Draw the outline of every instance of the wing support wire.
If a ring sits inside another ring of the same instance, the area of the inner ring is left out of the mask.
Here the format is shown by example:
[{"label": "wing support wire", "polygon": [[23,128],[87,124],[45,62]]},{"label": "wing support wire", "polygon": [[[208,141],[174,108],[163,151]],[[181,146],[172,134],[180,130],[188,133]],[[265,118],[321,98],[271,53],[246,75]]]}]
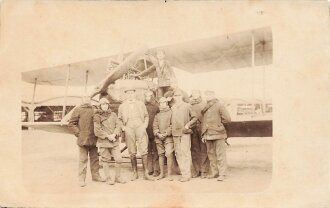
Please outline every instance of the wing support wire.
[{"label": "wing support wire", "polygon": [[68,85],[70,77],[70,65],[69,63],[67,70],[66,80],[65,87],[65,91],[64,100],[62,114],[62,118],[64,118],[65,114],[67,101]]}]

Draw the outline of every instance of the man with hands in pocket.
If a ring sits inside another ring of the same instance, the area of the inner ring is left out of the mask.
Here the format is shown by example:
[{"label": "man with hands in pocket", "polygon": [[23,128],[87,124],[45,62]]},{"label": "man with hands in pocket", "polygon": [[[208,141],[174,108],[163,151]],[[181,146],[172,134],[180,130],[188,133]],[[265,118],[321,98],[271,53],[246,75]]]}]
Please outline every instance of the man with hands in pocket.
[{"label": "man with hands in pocket", "polygon": [[136,99],[135,89],[131,88],[124,90],[127,98],[119,107],[118,112],[118,118],[123,130],[125,135],[125,139],[132,165],[133,173],[131,180],[135,180],[138,179],[137,164],[137,160],[136,156],[138,148],[142,158],[142,162],[144,174],[144,179],[149,180],[154,180],[148,173],[147,165],[148,143],[148,137],[146,131],[146,129],[149,123],[149,118],[148,113],[146,107],[144,103]]},{"label": "man with hands in pocket", "polygon": [[75,108],[72,114],[69,122],[69,126],[77,138],[77,143],[79,151],[79,164],[78,171],[79,185],[82,187],[86,186],[85,182],[87,170],[88,156],[90,160],[90,166],[92,178],[93,181],[102,182],[106,181],[99,176],[99,171],[100,167],[99,164],[99,160],[96,146],[97,138],[94,133],[94,125],[93,120],[94,112],[93,108],[91,104],[91,100],[89,96],[86,95],[82,97],[83,104]]}]

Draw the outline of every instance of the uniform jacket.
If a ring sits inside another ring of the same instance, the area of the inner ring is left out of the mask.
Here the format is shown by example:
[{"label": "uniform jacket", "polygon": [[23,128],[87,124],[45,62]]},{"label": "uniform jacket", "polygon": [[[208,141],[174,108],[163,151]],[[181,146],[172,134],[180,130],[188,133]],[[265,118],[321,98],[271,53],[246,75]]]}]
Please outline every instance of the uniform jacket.
[{"label": "uniform jacket", "polygon": [[190,103],[194,112],[196,113],[198,120],[192,127],[193,131],[200,136],[201,136],[201,123],[203,119],[203,116],[202,111],[205,107],[206,106],[206,102],[201,99],[201,97],[197,98],[199,99],[190,99]]},{"label": "uniform jacket", "polygon": [[202,129],[202,134],[203,136],[206,132],[208,135],[218,135],[220,136],[212,137],[207,137],[210,138],[215,138],[220,139],[227,138],[227,136],[225,128],[223,124],[231,121],[229,114],[223,105],[219,103],[220,102],[216,99],[215,99],[208,102],[207,101],[207,106],[203,109],[202,114],[203,112]]},{"label": "uniform jacket", "polygon": [[171,82],[175,79],[175,75],[172,68],[169,63],[168,61],[164,61],[164,64],[161,66],[160,67],[159,63],[155,64],[156,68],[156,71],[158,79],[158,86],[160,87],[164,87],[171,86]]},{"label": "uniform jacket", "polygon": [[[119,106],[118,113],[118,118],[121,123],[121,124],[125,126],[128,120],[129,108],[129,102],[131,101],[125,101]],[[140,117],[146,128],[148,126],[149,120],[148,113],[145,105],[143,102],[136,100],[133,101],[133,102],[136,106],[139,112]]]},{"label": "uniform jacket", "polygon": [[147,129],[146,129],[149,139],[153,139],[154,138],[153,127],[153,122],[156,115],[159,111],[159,109],[158,105],[154,102],[148,102],[144,105],[146,105],[146,107],[149,117],[149,121]]},{"label": "uniform jacket", "polygon": [[94,133],[94,129],[93,116],[94,112],[93,107],[89,104],[83,104],[74,109],[69,122],[69,126],[78,139],[77,140],[77,144],[80,146],[95,146],[97,141],[97,139]]},{"label": "uniform jacket", "polygon": [[172,106],[172,115],[171,119],[172,129],[172,135],[175,136],[182,136],[185,132],[184,133],[185,126],[187,123],[190,127],[192,125],[198,120],[197,117],[196,113],[192,110],[192,108],[190,104],[185,102],[181,102],[183,103],[177,104],[177,103]]},{"label": "uniform jacket", "polygon": [[166,134],[167,136],[171,136],[172,132],[171,131],[171,122],[172,112],[170,108],[166,108],[168,109],[163,109],[155,116],[153,124],[153,132],[156,137],[157,133]]},{"label": "uniform jacket", "polygon": [[96,109],[94,115],[94,120],[93,118],[94,124],[94,132],[97,137],[97,142],[96,146],[99,147],[114,147],[119,145],[119,140],[118,138],[113,142],[108,139],[109,135],[114,134],[117,136],[120,136],[121,132],[120,122],[119,122],[116,114],[110,110],[106,111],[100,110],[101,109]]}]

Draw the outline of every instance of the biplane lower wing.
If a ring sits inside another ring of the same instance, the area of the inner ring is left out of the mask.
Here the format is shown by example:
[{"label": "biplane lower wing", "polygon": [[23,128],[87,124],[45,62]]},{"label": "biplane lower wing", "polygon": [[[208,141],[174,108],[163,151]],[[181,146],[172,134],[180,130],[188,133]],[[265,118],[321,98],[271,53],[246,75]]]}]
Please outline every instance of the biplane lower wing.
[{"label": "biplane lower wing", "polygon": [[256,121],[240,121],[232,122],[224,124],[227,131],[228,138],[229,137],[272,137],[272,120],[258,120]]},{"label": "biplane lower wing", "polygon": [[[226,128],[228,137],[271,137],[272,135],[272,120],[261,120],[259,121],[240,121],[232,122],[224,124]],[[65,124],[58,122],[33,122],[35,123],[27,122],[23,122],[22,125],[24,127],[31,127],[31,128],[50,132],[59,133],[63,133],[72,134],[72,131],[68,128],[68,124],[66,122]]]},{"label": "biplane lower wing", "polygon": [[39,130],[48,131],[46,132],[61,133],[72,134],[72,131],[69,129],[68,124],[69,123],[53,122],[23,122],[22,125],[22,127],[29,128],[31,128]]}]

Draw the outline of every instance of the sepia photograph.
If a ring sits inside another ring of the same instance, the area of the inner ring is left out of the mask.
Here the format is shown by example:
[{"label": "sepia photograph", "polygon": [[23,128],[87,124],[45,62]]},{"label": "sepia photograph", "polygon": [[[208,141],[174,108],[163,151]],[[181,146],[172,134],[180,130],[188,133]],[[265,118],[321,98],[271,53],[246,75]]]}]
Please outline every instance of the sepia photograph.
[{"label": "sepia photograph", "polygon": [[[298,3],[265,1],[135,1],[1,1],[1,30],[2,50],[8,57],[2,66],[11,66],[15,71],[17,92],[15,122],[20,151],[15,154],[19,161],[18,166],[20,206],[127,207],[280,207],[282,199],[286,207],[329,207],[327,191],[322,191],[317,195],[323,200],[307,203],[291,198],[290,181],[296,185],[307,179],[297,179],[286,162],[301,165],[297,158],[301,149],[293,144],[300,136],[290,136],[295,130],[304,135],[298,128],[289,128],[301,121],[293,119],[296,114],[307,111],[295,97],[304,97],[304,92],[290,89],[315,83],[328,66],[329,26],[329,4],[325,1],[306,1]],[[312,66],[316,59],[319,65],[320,74],[303,75],[305,66]],[[313,185],[319,185],[326,190],[326,185],[321,185],[328,176],[326,165],[319,173],[321,179]],[[320,126],[309,131],[316,131],[324,136],[328,131]],[[299,21],[299,14],[307,14],[304,28]],[[305,40],[306,33],[320,35]],[[289,81],[288,75],[302,81]],[[302,138],[300,145],[310,145]],[[314,107],[315,117],[320,109]],[[311,51],[314,55],[303,56]],[[304,170],[302,166],[293,171]],[[322,35],[317,31],[328,31]],[[315,22],[322,22],[319,28]],[[305,135],[317,135],[311,132]],[[5,68],[10,74],[10,67]]]}]

